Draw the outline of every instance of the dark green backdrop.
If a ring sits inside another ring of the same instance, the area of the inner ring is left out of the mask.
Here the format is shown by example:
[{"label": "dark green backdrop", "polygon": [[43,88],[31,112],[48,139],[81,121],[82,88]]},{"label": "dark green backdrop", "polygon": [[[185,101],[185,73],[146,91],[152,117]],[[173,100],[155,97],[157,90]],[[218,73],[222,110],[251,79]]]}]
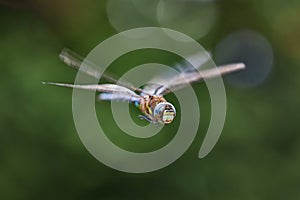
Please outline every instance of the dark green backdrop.
[{"label": "dark green backdrop", "polygon": [[[299,117],[300,101],[299,97],[300,31],[299,21],[300,17],[300,2],[291,0],[284,1],[276,0],[240,0],[216,1],[218,12],[218,19],[208,35],[198,41],[206,48],[213,49],[229,33],[244,29],[253,30],[263,35],[271,43],[274,54],[274,64],[270,75],[264,83],[256,87],[240,89],[225,82],[228,98],[228,106],[226,123],[220,140],[208,157],[199,160],[197,156],[209,119],[209,97],[204,85],[196,85],[203,108],[201,112],[203,123],[193,144],[181,158],[171,165],[159,171],[143,174],[129,174],[116,171],[105,166],[92,157],[83,146],[76,132],[72,116],[72,90],[41,85],[41,81],[73,82],[76,73],[62,64],[58,58],[59,51],[66,46],[85,55],[100,42],[116,33],[110,24],[106,12],[106,1],[87,0],[63,1],[56,0],[52,1],[30,0],[26,1],[0,1],[0,161],[0,200],[39,199],[197,199],[300,199],[300,150]],[[129,69],[138,63],[126,56],[121,63]],[[110,116],[108,102],[98,105],[104,109],[102,114]],[[172,136],[166,134],[161,140],[166,143]],[[150,51],[150,55],[163,57],[160,53]],[[126,146],[127,139],[117,141]],[[116,131],[111,137],[117,140],[118,136]],[[160,140],[155,145],[162,145]],[[143,150],[143,145],[136,144]],[[139,113],[133,110],[134,116]],[[122,72],[112,70],[117,74]]]}]

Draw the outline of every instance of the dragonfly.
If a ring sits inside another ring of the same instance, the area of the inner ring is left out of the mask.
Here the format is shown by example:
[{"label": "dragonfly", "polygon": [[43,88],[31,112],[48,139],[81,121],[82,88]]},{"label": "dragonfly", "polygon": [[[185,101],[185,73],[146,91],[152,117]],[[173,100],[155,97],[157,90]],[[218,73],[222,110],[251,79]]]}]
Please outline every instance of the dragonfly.
[{"label": "dragonfly", "polygon": [[[116,77],[108,72],[101,74],[92,67],[96,64],[89,61],[85,61],[83,57],[67,48],[64,48],[58,57],[68,66],[80,71],[89,76],[97,79],[102,78],[109,82],[104,84],[81,84],[83,85],[74,84],[51,82],[44,82],[42,83],[58,86],[67,87],[75,89],[90,90],[98,92],[98,100],[117,101],[129,102],[136,106],[141,112],[143,114],[138,117],[154,124],[163,124],[163,125],[172,123],[176,115],[176,110],[173,104],[167,101],[164,96],[176,90],[182,89],[189,84],[200,82],[204,80],[239,71],[245,69],[246,67],[244,63],[233,63],[219,66],[216,68],[212,68],[198,71],[204,63],[208,61],[210,57],[205,55],[202,59],[198,56],[198,65],[193,69],[188,67],[182,70],[179,74],[168,77],[161,75],[155,77],[146,85],[142,88],[138,88],[129,83],[118,81]],[[157,82],[158,80],[160,84],[151,84]]]}]

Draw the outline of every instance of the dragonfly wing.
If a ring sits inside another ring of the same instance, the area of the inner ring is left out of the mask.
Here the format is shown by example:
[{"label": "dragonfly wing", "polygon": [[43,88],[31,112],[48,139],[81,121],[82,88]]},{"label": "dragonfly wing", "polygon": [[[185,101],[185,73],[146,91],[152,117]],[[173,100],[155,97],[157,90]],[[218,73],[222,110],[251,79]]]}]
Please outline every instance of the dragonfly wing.
[{"label": "dragonfly wing", "polygon": [[108,72],[107,72],[100,74],[98,70],[96,70],[100,67],[98,66],[94,63],[91,61],[85,59],[81,56],[75,52],[67,48],[64,48],[61,52],[59,56],[60,59],[68,66],[72,68],[80,71],[89,76],[98,80],[98,79],[102,78],[112,83],[117,84],[135,91],[137,91],[141,92],[141,89],[135,87],[131,84],[127,82],[122,82],[118,81],[116,77]]},{"label": "dragonfly wing", "polygon": [[113,93],[126,95],[137,98],[141,97],[134,92],[125,87],[113,84],[109,84],[91,85],[77,85],[61,83],[45,82],[42,83],[44,84],[48,84],[58,86],[73,88],[78,89],[88,90],[101,92],[108,93]]},{"label": "dragonfly wing", "polygon": [[[63,62],[68,66],[76,70],[82,71],[82,72],[91,77],[98,79],[101,77],[100,73],[95,69],[99,68],[96,64],[90,61],[86,60],[83,59],[85,58],[81,56],[75,52],[67,48],[64,48],[61,52],[59,56],[59,57],[61,60]],[[102,75],[105,80],[116,83],[117,81],[117,79],[113,76],[115,75],[105,73],[105,74]]]},{"label": "dragonfly wing", "polygon": [[244,69],[246,68],[245,64],[241,63],[233,63],[235,64],[231,64],[220,66],[216,68],[208,69],[200,71],[193,72],[187,73],[182,73],[179,75],[175,77],[167,83],[163,85],[162,85],[156,89],[155,94],[160,95],[164,95],[176,90],[180,89],[191,83],[203,81],[204,79],[208,79],[216,77],[227,74]]},{"label": "dragonfly wing", "polygon": [[136,102],[140,101],[140,97],[137,97],[130,94],[118,93],[101,93],[100,95],[99,93],[98,99],[101,100],[120,101],[123,102]]},{"label": "dragonfly wing", "polygon": [[[205,51],[201,51],[196,54],[192,55],[186,59],[181,62],[174,64],[173,67],[179,71],[181,75],[193,72],[197,72],[202,66],[210,60],[210,54]],[[147,85],[142,89],[147,93],[152,94],[156,94],[158,89],[162,86],[165,85],[169,84],[169,83],[177,78],[178,74],[170,74],[170,70],[158,76],[153,78],[150,82],[151,83]],[[189,64],[192,63],[197,63],[194,67],[193,65]],[[191,62],[189,63],[186,60],[187,60]],[[151,84],[154,83],[156,84]]]}]

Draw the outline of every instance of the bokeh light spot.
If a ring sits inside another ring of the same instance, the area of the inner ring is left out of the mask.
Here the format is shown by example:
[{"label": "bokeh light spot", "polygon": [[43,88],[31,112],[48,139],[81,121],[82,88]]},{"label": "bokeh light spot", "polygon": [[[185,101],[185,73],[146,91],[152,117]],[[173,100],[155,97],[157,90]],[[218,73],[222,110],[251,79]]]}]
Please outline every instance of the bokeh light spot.
[{"label": "bokeh light spot", "polygon": [[263,36],[256,32],[247,30],[232,33],[223,39],[217,46],[215,54],[216,58],[215,59],[218,65],[230,63],[235,62],[242,62],[246,64],[246,70],[229,75],[226,76],[226,78],[232,85],[243,88],[251,87],[256,86],[263,83],[267,78],[271,71],[272,66],[273,62],[273,51],[271,46],[267,40]]}]

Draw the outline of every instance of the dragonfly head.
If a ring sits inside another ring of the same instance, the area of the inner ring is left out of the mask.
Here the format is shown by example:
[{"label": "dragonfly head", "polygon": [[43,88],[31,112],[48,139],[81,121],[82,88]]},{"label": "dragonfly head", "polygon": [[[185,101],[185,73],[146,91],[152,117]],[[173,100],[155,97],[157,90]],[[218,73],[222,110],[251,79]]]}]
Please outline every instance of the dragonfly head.
[{"label": "dragonfly head", "polygon": [[155,106],[153,114],[154,114],[154,118],[155,118],[160,122],[164,124],[170,124],[174,119],[176,115],[176,111],[174,106],[171,103],[167,102],[163,102],[159,103]]}]

